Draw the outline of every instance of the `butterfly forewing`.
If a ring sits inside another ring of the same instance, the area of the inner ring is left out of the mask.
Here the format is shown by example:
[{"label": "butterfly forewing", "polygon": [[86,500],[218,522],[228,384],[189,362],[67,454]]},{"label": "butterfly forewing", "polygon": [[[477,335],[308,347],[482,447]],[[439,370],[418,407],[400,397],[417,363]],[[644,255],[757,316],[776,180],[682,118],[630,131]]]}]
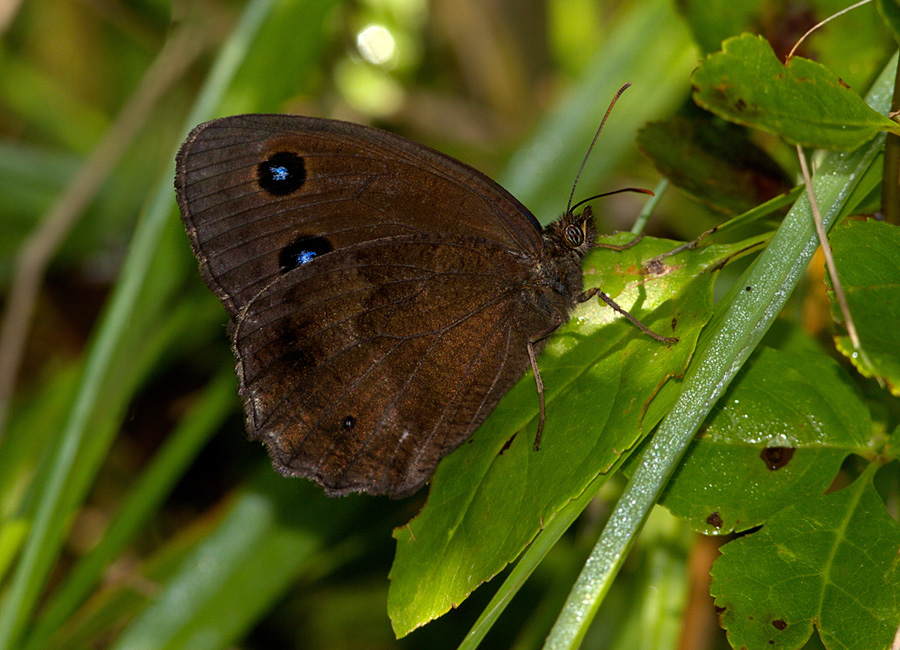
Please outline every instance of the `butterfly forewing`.
[{"label": "butterfly forewing", "polygon": [[248,115],[220,119],[195,128],[178,154],[176,188],[184,221],[205,277],[232,315],[284,270],[283,252],[299,242],[313,241],[332,250],[363,241],[413,234],[441,234],[447,232],[486,239],[514,251],[536,252],[541,245],[537,222],[519,202],[481,173],[442,154],[386,132],[354,124],[296,116]]}]

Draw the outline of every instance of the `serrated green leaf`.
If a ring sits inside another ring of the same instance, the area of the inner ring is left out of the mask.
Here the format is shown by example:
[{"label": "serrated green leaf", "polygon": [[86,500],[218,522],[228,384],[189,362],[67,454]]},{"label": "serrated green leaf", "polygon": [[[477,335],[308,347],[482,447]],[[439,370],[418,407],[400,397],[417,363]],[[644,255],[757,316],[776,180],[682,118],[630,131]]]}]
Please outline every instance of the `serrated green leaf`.
[{"label": "serrated green leaf", "polygon": [[[830,237],[839,277],[867,359],[857,353],[847,336],[835,336],[838,351],[847,356],[863,376],[882,378],[893,394],[900,396],[900,348],[897,344],[897,332],[900,325],[900,230],[897,226],[873,220],[849,220],[834,229]],[[833,295],[833,290],[829,290],[833,316],[836,322],[843,324],[843,317]]]},{"label": "serrated green leaf", "polygon": [[[392,571],[388,608],[396,634],[401,636],[455,606],[514,559],[550,518],[598,475],[613,466],[655,423],[641,423],[646,405],[667,377],[682,372],[700,329],[710,315],[713,274],[705,272],[733,250],[713,247],[699,255],[667,258],[658,275],[647,275],[641,261],[675,248],[672,241],[648,240],[625,252],[597,250],[586,261],[585,285],[589,287],[601,284],[614,299],[656,331],[682,337],[677,345],[664,345],[645,336],[609,308],[592,301],[579,308],[571,322],[552,338],[540,360],[547,401],[547,418],[541,451],[532,451],[538,405],[533,378],[529,374],[512,389],[469,443],[443,461],[435,474],[427,504],[417,518],[394,532],[399,545]],[[619,244],[627,240],[627,236],[610,240]]]},{"label": "serrated green leaf", "polygon": [[761,37],[745,34],[725,41],[722,51],[709,56],[692,75],[693,97],[698,104],[729,121],[761,129],[780,136],[792,144],[819,148],[850,149],[859,147],[881,131],[900,133],[900,125],[870,108],[861,97],[845,85],[843,81],[823,65],[795,56],[786,66],[778,60],[767,41]]},{"label": "serrated green leaf", "polygon": [[768,155],[749,140],[740,128],[711,119],[693,119],[677,116],[665,121],[649,123],[639,131],[637,143],[642,152],[650,158],[657,170],[679,188],[718,211],[738,215],[792,188],[792,184],[786,175]]},{"label": "serrated green leaf", "polygon": [[900,527],[891,517],[871,484],[873,471],[867,472],[850,486],[837,492],[802,500],[774,515],[760,531],[726,544],[712,570],[712,592],[732,648],[801,649],[816,627],[825,647],[852,650],[889,649],[900,619],[900,576],[897,559],[900,548]]},{"label": "serrated green leaf", "polygon": [[821,354],[788,352],[763,347],[751,358],[710,415],[669,484],[662,503],[679,516],[689,519],[696,530],[711,535],[746,530],[764,523],[771,515],[794,502],[823,493],[832,482],[844,458],[851,453],[866,453],[871,434],[870,416],[857,391],[836,362]]},{"label": "serrated green leaf", "polygon": [[[806,0],[802,3],[793,3],[782,0],[680,0],[676,5],[689,24],[695,39],[706,54],[716,51],[726,39],[747,32],[763,36],[772,46],[781,61],[806,32],[821,21],[846,8],[850,4],[845,0]],[[812,59],[838,72],[851,86],[862,88],[870,83],[880,64],[893,48],[889,35],[880,16],[870,8],[847,12],[832,26],[812,31],[801,44],[797,54]]]}]

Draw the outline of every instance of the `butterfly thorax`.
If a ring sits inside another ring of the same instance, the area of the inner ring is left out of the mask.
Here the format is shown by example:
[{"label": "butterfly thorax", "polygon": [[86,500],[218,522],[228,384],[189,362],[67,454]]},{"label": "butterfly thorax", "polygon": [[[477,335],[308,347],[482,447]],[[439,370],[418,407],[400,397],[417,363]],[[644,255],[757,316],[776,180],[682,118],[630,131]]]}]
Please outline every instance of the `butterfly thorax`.
[{"label": "butterfly thorax", "polygon": [[582,261],[592,247],[596,237],[596,230],[592,213],[589,207],[579,214],[565,213],[558,219],[547,226],[542,233],[542,248],[538,262],[533,268],[533,281],[529,288],[528,301],[539,310],[557,319],[559,323],[567,321],[578,297],[583,291]]}]

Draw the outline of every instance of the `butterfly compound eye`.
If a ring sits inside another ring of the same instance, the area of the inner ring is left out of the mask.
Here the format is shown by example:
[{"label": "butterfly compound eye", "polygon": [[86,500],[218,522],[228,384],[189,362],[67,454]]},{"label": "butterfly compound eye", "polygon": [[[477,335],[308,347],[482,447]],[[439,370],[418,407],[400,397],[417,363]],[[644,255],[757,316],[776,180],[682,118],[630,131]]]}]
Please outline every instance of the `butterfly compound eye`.
[{"label": "butterfly compound eye", "polygon": [[565,227],[564,234],[566,245],[573,249],[579,247],[584,241],[584,234],[581,228],[573,224],[570,224]]}]

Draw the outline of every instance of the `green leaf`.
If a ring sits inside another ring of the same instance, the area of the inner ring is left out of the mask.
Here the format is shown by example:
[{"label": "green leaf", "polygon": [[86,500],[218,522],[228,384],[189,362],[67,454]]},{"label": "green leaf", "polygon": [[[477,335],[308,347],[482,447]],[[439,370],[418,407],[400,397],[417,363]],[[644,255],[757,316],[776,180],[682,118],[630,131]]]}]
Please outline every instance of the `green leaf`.
[{"label": "green leaf", "polygon": [[187,465],[194,460],[201,447],[217,429],[222,419],[233,410],[234,379],[230,369],[208,385],[203,396],[172,433],[148,468],[142,474],[125,497],[125,502],[98,543],[78,562],[58,585],[49,599],[45,602],[38,622],[31,626],[25,648],[35,650],[48,647],[48,637],[57,629],[63,627],[66,620],[87,598],[101,580],[104,573],[145,526],[165,498],[170,495]]},{"label": "green leaf", "polygon": [[[544,648],[573,649],[577,647],[624,559],[636,534],[699,428],[782,308],[818,246],[808,203],[800,199],[785,218],[764,252],[750,266],[727,297],[719,302],[714,316],[698,341],[696,353],[679,386],[681,391],[641,457],[641,463],[618,502],[547,638]],[[885,135],[881,134],[852,154],[824,155],[813,178],[814,191],[824,208],[822,221],[826,229],[832,225],[865,171],[872,165],[877,153],[884,145]],[[869,101],[885,110],[897,62],[896,55],[887,65],[869,94]]]},{"label": "green leaf", "polygon": [[[778,58],[782,60],[806,32],[821,21],[846,8],[850,4],[845,0],[806,0],[802,3],[793,3],[782,0],[680,0],[676,5],[687,21],[694,37],[706,54],[719,50],[723,41],[746,32],[763,36],[772,46]],[[881,64],[894,48],[886,28],[877,12],[868,7],[846,13],[830,26],[818,29],[807,35],[797,53],[840,72],[842,78],[854,87],[863,88],[871,83]]]},{"label": "green leaf", "polygon": [[900,134],[900,125],[870,108],[861,97],[849,88],[832,72],[818,63],[797,57],[785,65],[780,62],[765,39],[746,34],[740,37],[727,40],[723,45],[723,51],[710,55],[693,74],[694,98],[698,104],[729,121],[758,128],[780,136],[792,144],[819,148],[850,149],[861,146],[882,130]]},{"label": "green leaf", "polygon": [[773,514],[792,503],[823,493],[832,482],[843,460],[851,453],[866,454],[871,435],[871,420],[867,408],[844,372],[836,362],[821,354],[788,352],[763,347],[749,360],[710,415],[669,484],[662,503],[676,514],[689,520],[696,530],[709,534],[720,534],[746,530],[764,523]]},{"label": "green leaf", "polygon": [[[897,329],[900,322],[900,230],[897,226],[873,220],[849,220],[835,229],[830,237],[839,277],[864,350],[868,359],[864,360],[854,349],[848,336],[835,336],[838,350],[849,358],[863,376],[882,378],[895,396],[900,396],[900,348],[897,344]],[[832,313],[836,322],[843,324],[843,317],[833,295],[833,290],[829,290],[829,296],[832,300]]]},{"label": "green leaf", "polygon": [[[153,264],[166,261],[157,256],[167,228],[172,229],[171,174],[167,173],[149,192],[146,210],[137,226],[119,277],[100,322],[95,329],[76,396],[45,468],[46,476],[35,511],[33,524],[0,606],[0,647],[13,647],[26,629],[64,540],[72,513],[82,498],[116,430],[112,424],[120,418],[119,403],[111,410],[103,399],[105,391],[118,389],[123,393],[134,389],[130,382],[122,382],[121,370],[142,366],[119,352],[129,337],[145,333],[134,328],[135,316],[146,317],[136,306],[143,297],[144,309],[168,289],[176,276],[169,273],[152,274]],[[194,125],[217,104],[221,91],[231,77],[238,59],[234,55],[250,41],[270,4],[264,0],[255,0],[246,7],[233,36],[186,122]],[[95,419],[102,419],[105,427],[97,427]]]},{"label": "green leaf", "polygon": [[616,582],[609,598],[605,599],[582,644],[582,648],[600,648],[611,650],[675,649],[684,624],[684,617],[691,590],[690,562],[696,539],[685,522],[672,516],[661,508],[655,508],[630,554],[628,565],[623,571],[623,579]]},{"label": "green leaf", "polygon": [[664,121],[649,123],[638,134],[637,144],[641,151],[651,159],[657,170],[679,188],[718,211],[734,214],[745,212],[779,194],[790,191],[792,184],[785,174],[767,154],[748,139],[742,129],[717,120],[676,116]]},{"label": "green leaf", "polygon": [[322,73],[323,54],[330,35],[327,25],[337,3],[332,0],[320,0],[313,2],[276,2],[254,41],[259,44],[249,49],[238,73],[228,89],[216,115],[227,115],[259,111],[261,106],[271,110],[277,109],[289,113],[297,111],[285,103],[297,95],[298,89],[309,88],[308,78]]},{"label": "green leaf", "polygon": [[880,14],[881,14],[894,37],[895,41],[900,42],[900,1],[896,0],[875,0]]},{"label": "green leaf", "polygon": [[[449,610],[515,558],[549,520],[600,473],[608,471],[656,423],[642,421],[646,406],[666,378],[683,371],[699,331],[710,315],[713,274],[708,271],[734,250],[710,246],[703,255],[670,257],[649,276],[641,261],[674,248],[673,242],[647,239],[628,251],[596,250],[586,261],[586,287],[602,285],[614,299],[656,331],[671,336],[673,323],[680,343],[666,346],[645,336],[610,309],[594,300],[578,309],[571,322],[555,335],[540,359],[547,403],[547,417],[541,451],[533,452],[538,400],[530,373],[511,390],[468,444],[442,461],[435,474],[427,504],[417,518],[394,532],[398,542],[388,606],[395,632],[400,636]],[[617,236],[613,241],[623,244],[628,236]]]},{"label": "green leaf", "polygon": [[675,5],[689,25],[694,38],[705,54],[718,50],[725,39],[750,30],[761,8],[758,0],[750,2],[736,2],[732,0],[683,0]]},{"label": "green leaf", "polygon": [[[264,465],[242,492],[237,495],[225,514],[194,548],[180,558],[170,576],[153,576],[158,586],[152,598],[146,598],[146,608],[124,629],[110,648],[120,650],[147,648],[199,650],[229,647],[243,637],[258,618],[301,575],[316,575],[338,551],[335,545],[349,520],[365,502],[359,498],[338,500],[329,499],[310,483],[285,482]],[[118,597],[107,605],[113,608]]]},{"label": "green leaf", "polygon": [[725,545],[712,570],[712,592],[732,648],[802,648],[816,627],[825,647],[857,650],[889,649],[900,618],[900,578],[897,561],[900,544],[900,527],[888,513],[870,481],[875,471],[868,471],[851,485],[837,492],[801,500],[774,515],[761,530]]},{"label": "green leaf", "polygon": [[[4,46],[0,51],[0,66],[3,70],[0,80],[0,99],[3,103],[4,111],[10,118],[26,118],[32,128],[41,132],[47,139],[56,141],[58,145],[72,152],[85,153],[98,141],[107,125],[107,118],[100,109],[85,102],[79,94],[58,79],[53,79],[35,62],[14,54]],[[62,114],[67,118],[63,121],[59,119]]]},{"label": "green leaf", "polygon": [[[557,217],[564,206],[581,160],[610,100],[624,81],[633,80],[636,87],[621,96],[613,115],[614,128],[606,128],[596,151],[585,164],[580,190],[588,195],[604,189],[590,190],[586,180],[607,178],[617,163],[633,149],[634,132],[645,122],[668,113],[681,103],[687,92],[684,81],[696,64],[697,56],[687,31],[678,19],[672,3],[666,0],[647,0],[623,5],[623,16],[615,22],[615,28],[587,65],[577,84],[542,122],[531,138],[519,146],[504,171],[496,180],[531,210],[540,222],[545,224]],[[647,47],[647,34],[655,34],[654,47]],[[651,90],[636,98],[638,87]]]}]

